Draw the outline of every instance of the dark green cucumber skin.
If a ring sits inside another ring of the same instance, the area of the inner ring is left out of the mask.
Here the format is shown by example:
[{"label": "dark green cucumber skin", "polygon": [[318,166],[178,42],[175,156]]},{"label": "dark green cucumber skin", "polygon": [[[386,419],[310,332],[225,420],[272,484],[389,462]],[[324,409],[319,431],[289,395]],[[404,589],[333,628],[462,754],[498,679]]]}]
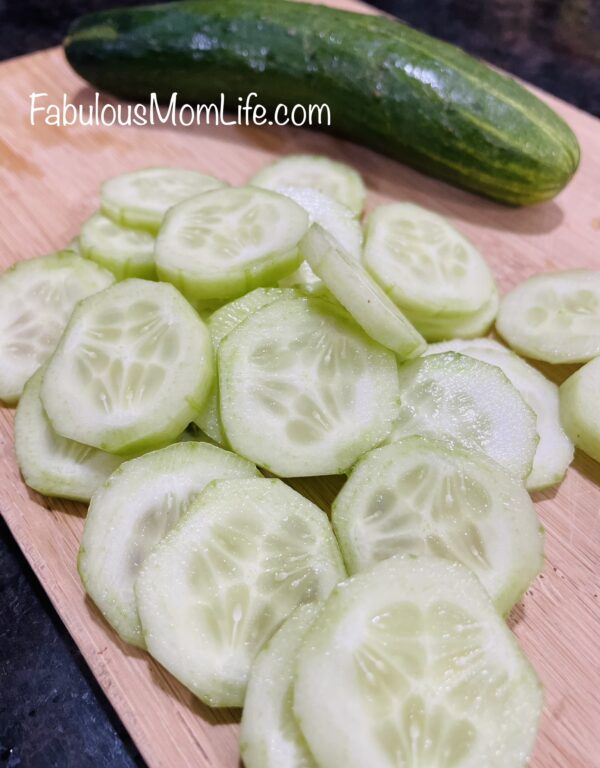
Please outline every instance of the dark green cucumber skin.
[{"label": "dark green cucumber skin", "polygon": [[179,103],[218,103],[222,92],[231,107],[253,90],[265,106],[324,103],[330,106],[333,132],[405,162],[429,174],[504,203],[519,205],[535,203],[554,197],[570,180],[579,164],[579,145],[571,129],[556,113],[518,83],[453,47],[391,19],[282,0],[192,0],[91,14],[76,21],[65,42],[66,57],[74,69],[94,86],[126,99],[145,102],[153,91],[164,102],[177,90]]}]

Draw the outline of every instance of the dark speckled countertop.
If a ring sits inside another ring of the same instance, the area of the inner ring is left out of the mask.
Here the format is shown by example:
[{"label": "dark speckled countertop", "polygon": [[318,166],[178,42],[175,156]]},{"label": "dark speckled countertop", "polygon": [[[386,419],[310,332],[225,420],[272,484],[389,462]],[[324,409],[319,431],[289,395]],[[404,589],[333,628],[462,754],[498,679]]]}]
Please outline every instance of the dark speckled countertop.
[{"label": "dark speckled countertop", "polygon": [[117,718],[10,534],[4,521],[0,520],[0,764],[4,768],[129,768],[144,765],[129,737]]},{"label": "dark speckled countertop", "polygon": [[[0,520],[0,768],[131,768],[145,764],[118,720],[12,538],[4,522]],[[600,0],[394,0],[378,0],[374,4],[426,32],[446,39],[600,117]],[[107,0],[0,0],[0,58],[5,59],[60,43],[72,19],[89,10],[144,3]]]}]

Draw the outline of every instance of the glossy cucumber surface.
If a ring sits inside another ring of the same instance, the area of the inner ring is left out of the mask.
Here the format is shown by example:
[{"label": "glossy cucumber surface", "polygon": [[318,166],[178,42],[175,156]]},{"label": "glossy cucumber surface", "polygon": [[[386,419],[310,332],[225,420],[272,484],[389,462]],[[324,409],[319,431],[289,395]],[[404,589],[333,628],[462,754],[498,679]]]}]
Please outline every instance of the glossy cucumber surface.
[{"label": "glossy cucumber surface", "polygon": [[455,47],[414,30],[395,20],[283,0],[193,0],[138,8],[107,11],[84,16],[74,24],[64,44],[67,57],[73,68],[93,85],[130,100],[146,100],[153,91],[161,101],[168,101],[176,90],[179,102],[219,103],[222,92],[231,108],[254,91],[258,102],[272,109],[279,104],[328,104],[332,123],[322,127],[410,164],[427,173],[505,203],[521,205],[552,198],[567,184],[579,164],[579,144],[569,126],[550,108],[514,80],[499,73]]}]

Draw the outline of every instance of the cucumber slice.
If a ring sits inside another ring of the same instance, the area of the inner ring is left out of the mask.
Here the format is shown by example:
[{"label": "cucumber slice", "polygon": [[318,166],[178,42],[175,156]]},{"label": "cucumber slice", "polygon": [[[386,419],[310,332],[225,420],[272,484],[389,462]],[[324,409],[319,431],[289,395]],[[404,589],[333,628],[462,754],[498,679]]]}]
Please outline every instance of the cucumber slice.
[{"label": "cucumber slice", "polygon": [[245,699],[240,732],[241,755],[246,768],[318,768],[311,755],[293,714],[293,688],[294,666],[298,652],[309,629],[319,612],[320,606],[313,603],[300,606],[283,624],[256,658],[252,667]]},{"label": "cucumber slice", "polygon": [[354,169],[345,164],[334,161],[327,157],[312,155],[290,155],[263,168],[249,180],[251,185],[273,190],[283,187],[293,187],[312,188],[326,195],[344,206],[357,216],[361,213],[365,202],[366,192],[362,178]]},{"label": "cucumber slice", "polygon": [[82,255],[112,272],[118,280],[134,277],[152,280],[157,278],[154,260],[154,252],[155,238],[144,230],[128,228],[114,223],[111,219],[100,213],[95,213],[82,226],[80,237]]},{"label": "cucumber slice", "polygon": [[357,260],[360,260],[363,241],[363,233],[360,223],[349,208],[329,196],[309,187],[287,186],[278,187],[275,191],[290,198],[299,205],[307,212],[310,224],[317,224],[325,230],[346,252]]},{"label": "cucumber slice", "polygon": [[[292,289],[270,288],[259,288],[225,305],[213,313],[208,320],[207,324],[211,337],[214,353],[216,354],[222,341],[229,332],[255,311],[281,298],[290,298],[296,296],[296,292]],[[221,426],[218,402],[218,378],[215,374],[209,395],[201,412],[194,422],[213,440],[220,445],[226,444],[226,439]]]},{"label": "cucumber slice", "polygon": [[18,400],[27,381],[52,353],[77,302],[84,298],[105,288],[114,282],[113,275],[95,264],[68,250],[18,263],[0,275],[0,400],[12,405]]},{"label": "cucumber slice", "polygon": [[395,442],[408,436],[420,436],[449,441],[469,450],[480,451],[496,461],[516,477],[524,480],[530,473],[538,441],[535,414],[508,379],[497,367],[464,355],[448,352],[417,359],[400,365],[399,372],[402,405],[399,418],[386,442]]},{"label": "cucumber slice", "polygon": [[302,242],[301,248],[310,266],[340,303],[371,338],[396,353],[400,360],[420,355],[427,347],[423,338],[356,259],[345,251],[323,228],[316,224],[309,229]]},{"label": "cucumber slice", "polygon": [[399,394],[396,359],[392,353],[371,341],[351,320],[344,311],[320,298],[299,298],[280,300],[255,312],[228,335],[221,344],[218,353],[221,421],[229,443],[235,451],[282,477],[293,477],[343,473],[366,451],[380,443],[389,432],[399,412]]},{"label": "cucumber slice", "polygon": [[586,362],[600,355],[600,271],[582,269],[536,275],[524,281],[502,299],[496,323],[496,329],[512,348],[524,356],[556,364]]},{"label": "cucumber slice", "polygon": [[596,358],[585,365],[569,377],[560,387],[560,404],[562,421],[568,434],[577,446],[596,461],[600,462],[600,415],[598,409],[598,402],[600,391],[600,358]]},{"label": "cucumber slice", "polygon": [[496,612],[476,576],[462,565],[431,557],[407,558],[396,556],[338,586],[308,632],[299,654],[295,681],[294,706],[299,725],[320,768],[398,768],[402,766],[452,768],[524,768],[532,752],[543,701],[541,684],[503,619]]},{"label": "cucumber slice", "polygon": [[176,285],[191,301],[235,298],[258,286],[273,284],[297,268],[301,260],[297,245],[308,227],[308,216],[301,207],[285,196],[272,192],[251,187],[218,190],[194,197],[172,208],[166,216],[156,243],[156,261],[159,277]]},{"label": "cucumber slice", "polygon": [[119,465],[122,460],[115,456],[59,436],[53,429],[41,405],[40,394],[44,372],[43,366],[29,380],[25,386],[16,411],[15,422],[15,448],[18,464],[26,484],[35,491],[45,495],[88,502],[95,491]]},{"label": "cucumber slice", "polygon": [[209,333],[197,314],[179,293],[170,285],[130,278],[80,303],[74,312],[46,371],[42,387],[42,402],[54,429],[63,436],[115,453],[130,454],[142,452],[175,439],[198,414],[208,393],[213,375],[213,356]]},{"label": "cucumber slice", "polygon": [[489,331],[495,320],[500,302],[498,292],[494,291],[486,303],[478,310],[470,314],[453,314],[421,315],[405,309],[404,312],[407,317],[428,342],[432,343],[459,338],[470,339],[480,337]]},{"label": "cucumber slice", "polygon": [[418,313],[454,312],[463,313],[477,312],[489,299],[496,287],[491,271],[475,247],[444,218],[432,212],[410,203],[395,203],[376,208],[370,215],[367,223],[365,246],[363,257],[366,268],[400,307]]},{"label": "cucumber slice", "polygon": [[143,647],[144,643],[134,595],[134,582],[148,554],[179,520],[192,498],[199,493],[212,481],[225,478],[240,479],[258,476],[258,470],[249,462],[211,444],[187,440],[124,463],[93,497],[86,520],[78,560],[78,570],[87,592],[110,623],[124,641]]},{"label": "cucumber slice", "polygon": [[136,583],[137,604],[147,646],[151,654],[196,695],[210,706],[242,706],[251,663],[284,619],[300,604],[324,599],[345,573],[335,538],[325,513],[278,479],[252,479],[214,482],[189,507],[183,519],[146,559]]},{"label": "cucumber slice", "polygon": [[[276,188],[276,191],[289,197],[304,208],[308,214],[310,224],[318,224],[335,239],[349,255],[359,261],[361,256],[363,235],[361,225],[350,210],[333,199],[311,188],[293,187]],[[300,265],[296,271],[282,279],[279,284],[282,287],[296,287],[308,294],[320,295],[328,292],[325,286],[305,260]],[[302,242],[299,246],[302,252]]]},{"label": "cucumber slice", "polygon": [[501,613],[508,613],[543,567],[543,535],[532,503],[527,491],[497,464],[480,453],[468,452],[444,443],[413,437],[370,451],[354,468],[348,480],[334,502],[332,522],[349,573],[367,570],[375,564],[396,554],[432,554],[460,562],[474,571]]},{"label": "cucumber slice", "polygon": [[565,433],[561,424],[558,387],[547,379],[541,373],[498,342],[487,338],[469,340],[457,340],[430,346],[425,354],[436,354],[449,351],[454,351],[499,367],[507,377],[536,415],[536,422],[539,439],[531,472],[526,480],[526,488],[531,491],[544,489],[560,482],[573,459],[574,448],[572,443]]},{"label": "cucumber slice", "polygon": [[225,305],[211,315],[208,324],[214,348],[218,350],[221,343],[230,332],[256,311],[281,299],[290,299],[297,298],[298,294],[295,290],[270,287],[256,289],[245,295]]},{"label": "cucumber slice", "polygon": [[299,298],[300,294],[295,289],[285,289],[273,287],[258,288],[233,301],[226,304],[211,315],[208,323],[214,348],[218,350],[219,346],[228,334],[250,316],[263,307],[271,304],[281,299],[290,299]]},{"label": "cucumber slice", "polygon": [[224,182],[211,176],[188,170],[173,168],[152,167],[116,176],[103,183],[101,190],[101,207],[102,213],[120,225],[145,229],[153,234],[157,233],[168,209],[174,205],[196,195],[226,186]]}]

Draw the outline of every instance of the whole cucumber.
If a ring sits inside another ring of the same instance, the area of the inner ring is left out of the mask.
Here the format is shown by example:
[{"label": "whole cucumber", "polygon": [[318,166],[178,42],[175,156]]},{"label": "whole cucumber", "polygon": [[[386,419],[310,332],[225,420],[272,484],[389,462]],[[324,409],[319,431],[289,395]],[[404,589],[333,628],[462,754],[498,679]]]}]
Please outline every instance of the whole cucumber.
[{"label": "whole cucumber", "polygon": [[91,14],[76,21],[65,42],[66,57],[75,70],[95,86],[130,100],[147,100],[152,91],[164,102],[176,91],[181,102],[214,103],[224,93],[230,106],[237,107],[238,100],[254,90],[264,106],[327,103],[331,111],[331,126],[328,130],[401,160],[429,174],[497,200],[518,205],[535,203],[554,197],[572,177],[579,163],[579,146],[574,133],[556,113],[521,85],[450,45],[430,37],[392,19],[283,0],[192,0]]}]

